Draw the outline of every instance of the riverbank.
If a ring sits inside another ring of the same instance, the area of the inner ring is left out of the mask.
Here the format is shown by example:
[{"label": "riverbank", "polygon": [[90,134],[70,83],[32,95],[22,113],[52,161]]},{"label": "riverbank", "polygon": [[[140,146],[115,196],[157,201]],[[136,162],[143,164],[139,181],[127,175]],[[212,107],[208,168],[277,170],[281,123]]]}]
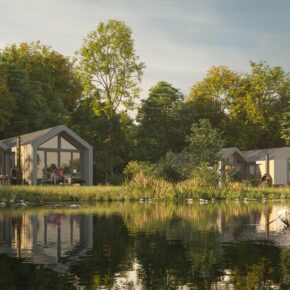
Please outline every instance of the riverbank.
[{"label": "riverbank", "polygon": [[135,200],[146,199],[169,200],[182,200],[191,199],[195,200],[204,199],[227,199],[231,200],[240,199],[290,199],[290,187],[252,187],[236,183],[221,188],[213,187],[197,187],[189,182],[185,182],[174,184],[159,180],[152,186],[129,185],[117,186],[0,186],[0,201],[20,200],[24,200],[32,202],[52,202],[75,201],[106,201]]}]

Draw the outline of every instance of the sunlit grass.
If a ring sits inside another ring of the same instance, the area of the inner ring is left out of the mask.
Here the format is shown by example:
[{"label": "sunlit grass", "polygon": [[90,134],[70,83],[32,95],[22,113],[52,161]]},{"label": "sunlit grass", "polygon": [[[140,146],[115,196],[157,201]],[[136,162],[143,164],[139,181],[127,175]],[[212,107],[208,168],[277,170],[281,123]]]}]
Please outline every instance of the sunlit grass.
[{"label": "sunlit grass", "polygon": [[126,196],[126,188],[121,186],[8,186],[2,186],[0,189],[0,199],[9,201],[10,200],[17,200],[40,201],[56,201],[54,202],[63,201],[82,201],[113,200],[117,200]]},{"label": "sunlit grass", "polygon": [[252,187],[246,184],[240,183],[235,183],[229,184],[220,188],[213,186],[201,186],[193,180],[188,180],[174,184],[158,178],[149,178],[140,176],[135,180],[122,186],[0,186],[0,200],[8,201],[13,200],[39,201],[52,202],[75,201],[108,201],[150,199],[165,200],[184,200],[190,198],[196,200],[201,198],[206,199],[242,199],[246,198],[251,199],[286,199],[290,198],[290,187]]}]

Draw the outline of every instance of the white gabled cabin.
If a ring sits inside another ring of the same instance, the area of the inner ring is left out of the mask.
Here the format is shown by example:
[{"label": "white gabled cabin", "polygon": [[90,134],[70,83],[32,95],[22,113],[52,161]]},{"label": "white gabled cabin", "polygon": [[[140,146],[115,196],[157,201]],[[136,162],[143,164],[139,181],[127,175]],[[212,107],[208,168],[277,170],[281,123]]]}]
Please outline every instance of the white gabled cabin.
[{"label": "white gabled cabin", "polygon": [[20,136],[0,141],[0,176],[5,177],[10,184],[13,177],[13,170],[18,172],[18,179],[20,175],[21,183],[30,185],[45,184],[51,183],[51,179],[53,167],[62,167],[67,181],[70,182],[75,176],[86,185],[93,185],[93,148],[83,139],[64,125],[61,125],[56,127],[45,129]]}]

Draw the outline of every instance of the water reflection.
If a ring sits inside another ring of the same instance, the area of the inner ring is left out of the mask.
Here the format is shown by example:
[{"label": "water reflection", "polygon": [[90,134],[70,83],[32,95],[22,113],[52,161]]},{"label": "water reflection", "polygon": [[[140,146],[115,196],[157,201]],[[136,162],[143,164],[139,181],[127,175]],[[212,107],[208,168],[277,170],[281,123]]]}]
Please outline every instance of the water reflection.
[{"label": "water reflection", "polygon": [[160,203],[145,204],[135,203],[100,203],[93,206],[85,206],[80,210],[49,209],[44,207],[21,210],[0,209],[0,289],[157,289],[287,289],[290,285],[290,231],[286,229],[280,221],[269,224],[276,216],[276,210],[286,204],[274,204],[251,203],[247,204],[225,203],[180,205]]}]

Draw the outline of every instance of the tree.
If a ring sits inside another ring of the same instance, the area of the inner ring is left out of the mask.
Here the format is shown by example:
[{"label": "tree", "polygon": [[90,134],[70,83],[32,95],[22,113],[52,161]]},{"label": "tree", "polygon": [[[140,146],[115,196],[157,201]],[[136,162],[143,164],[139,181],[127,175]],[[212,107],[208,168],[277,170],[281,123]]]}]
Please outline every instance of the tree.
[{"label": "tree", "polygon": [[286,145],[290,146],[290,102],[289,100],[287,108],[285,112],[282,117],[281,122],[281,138],[285,140]]},{"label": "tree", "polygon": [[211,67],[205,78],[197,83],[193,86],[186,101],[185,112],[189,121],[187,123],[191,126],[192,123],[196,123],[200,119],[208,119],[214,127],[222,128],[227,119],[228,114],[233,97],[237,94],[236,92],[239,87],[239,84],[241,80],[241,75],[232,71],[227,66]]},{"label": "tree", "polygon": [[8,137],[61,124],[62,123],[68,123],[70,116],[82,94],[82,88],[76,73],[69,59],[51,49],[50,47],[43,45],[39,42],[34,42],[30,43],[22,43],[18,46],[14,45],[6,47],[0,51],[0,65],[5,72],[5,76],[0,74],[1,82],[5,82],[7,91],[14,101],[14,106],[11,106],[8,111],[11,115],[10,122],[6,124],[5,128],[2,133],[2,137]]},{"label": "tree", "polygon": [[226,67],[212,67],[204,79],[193,86],[186,104],[186,108],[185,112],[188,119],[195,122],[200,118],[208,118],[214,127],[221,129],[227,146],[236,146],[242,149],[251,149],[283,146],[284,143],[280,136],[281,128],[281,117],[285,111],[290,97],[289,91],[290,83],[289,74],[285,73],[281,67],[271,67],[263,62],[258,63],[250,62],[251,69],[250,73],[237,73],[230,70]]},{"label": "tree", "polygon": [[[94,183],[103,183],[108,181],[108,177],[106,176],[107,148],[106,150],[107,142],[107,118],[104,112],[102,110],[97,116],[94,110],[96,106],[96,100],[92,98],[86,98],[81,101],[73,114],[71,128],[94,147]],[[126,113],[122,112],[114,115],[113,122],[113,129],[112,133],[114,136],[111,146],[111,159],[114,172],[114,179],[110,178],[110,183],[119,183],[123,180],[121,174],[126,165],[132,157],[132,152],[134,151],[135,129],[135,125]]]},{"label": "tree", "polygon": [[[281,128],[281,118],[290,98],[290,76],[286,74],[281,67],[271,67],[263,62],[257,63],[251,62],[251,72],[245,75],[238,92],[233,99],[230,110],[230,126],[231,143],[235,140],[242,149],[266,148],[283,146],[284,143],[280,136]],[[236,132],[236,134],[231,133]]]},{"label": "tree", "polygon": [[155,162],[165,155],[167,151],[180,152],[185,145],[185,134],[182,122],[181,112],[184,96],[180,91],[167,82],[161,81],[149,90],[149,97],[145,100],[142,101],[142,105],[138,110],[137,120],[139,124],[137,131],[137,135],[138,151],[136,155],[137,159]]},{"label": "tree", "polygon": [[112,158],[113,130],[113,122],[115,114],[121,109],[129,109],[133,108],[135,99],[138,97],[140,90],[138,86],[144,69],[144,63],[139,61],[139,57],[135,55],[134,44],[131,30],[124,22],[110,19],[107,23],[101,22],[98,27],[87,35],[81,48],[78,52],[78,65],[86,95],[96,99],[96,105],[95,110],[97,115],[104,112],[108,122],[107,143],[107,166],[106,170],[111,177],[114,175]]},{"label": "tree", "polygon": [[12,111],[14,107],[15,103],[15,101],[12,95],[10,94],[7,81],[7,73],[4,66],[0,63],[0,114],[0,133],[4,130],[6,126],[10,124],[12,116]]},{"label": "tree", "polygon": [[205,119],[201,119],[198,125],[194,123],[191,130],[191,134],[187,138],[188,145],[187,150],[188,154],[191,161],[195,167],[204,166],[217,166],[221,158],[220,153],[219,153],[223,146],[224,142],[221,137],[221,133],[216,129],[211,126],[209,120]]}]

